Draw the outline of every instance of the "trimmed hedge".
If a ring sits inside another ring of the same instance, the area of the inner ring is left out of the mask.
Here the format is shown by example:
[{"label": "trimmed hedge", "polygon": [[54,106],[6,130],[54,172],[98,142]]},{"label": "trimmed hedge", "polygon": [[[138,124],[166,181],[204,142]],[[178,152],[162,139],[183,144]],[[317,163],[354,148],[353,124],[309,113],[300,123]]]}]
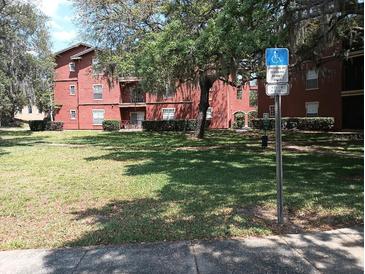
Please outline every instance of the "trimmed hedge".
[{"label": "trimmed hedge", "polygon": [[29,122],[29,126],[31,131],[46,131],[44,130],[53,131],[62,131],[63,129],[63,125],[64,123],[59,121],[55,122],[56,121],[42,120],[32,120],[30,121]]},{"label": "trimmed hedge", "polygon": [[[194,131],[197,125],[197,121],[195,120],[144,120],[146,121],[142,121],[142,126],[144,130],[149,131]],[[210,123],[210,120],[206,120],[206,127],[209,127]]]},{"label": "trimmed hedge", "polygon": [[64,123],[60,121],[54,122],[56,121],[48,121],[47,120],[45,129],[49,131],[62,131],[63,129],[63,127]]},{"label": "trimmed hedge", "polygon": [[102,126],[104,131],[116,131],[120,130],[121,126],[121,125],[120,121],[116,120],[104,120]]},{"label": "trimmed hedge", "polygon": [[31,131],[44,131],[46,128],[46,121],[42,120],[33,120],[29,121],[29,126]]},{"label": "trimmed hedge", "polygon": [[[318,131],[327,131],[333,129],[334,125],[334,117],[282,117],[282,128],[285,129],[311,130]],[[263,129],[263,118],[252,119],[252,127],[258,129]],[[275,128],[275,118],[269,118],[269,124],[267,130],[271,130]]]}]

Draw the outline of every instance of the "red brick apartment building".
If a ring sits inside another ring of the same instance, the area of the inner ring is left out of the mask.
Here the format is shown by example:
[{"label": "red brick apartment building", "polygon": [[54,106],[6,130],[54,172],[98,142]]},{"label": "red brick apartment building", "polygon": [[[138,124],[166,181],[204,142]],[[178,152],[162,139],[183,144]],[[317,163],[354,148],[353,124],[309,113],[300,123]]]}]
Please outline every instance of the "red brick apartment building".
[{"label": "red brick apartment building", "polygon": [[[364,117],[364,59],[363,50],[358,50],[350,53],[347,60],[341,60],[332,56],[323,57],[321,66],[317,69],[312,62],[304,63],[300,71],[292,72],[290,76],[290,95],[282,97],[282,117],[313,117],[318,116],[335,118],[335,130],[346,129],[363,129]],[[269,113],[269,116],[274,117],[274,99],[266,95],[264,83],[260,82],[258,86],[258,117],[263,117],[263,113]]]},{"label": "red brick apartment building", "polygon": [[[141,127],[141,120],[184,119],[195,119],[198,113],[199,97],[199,89],[192,85],[184,85],[175,92],[170,94],[158,95],[154,93],[136,93],[132,87],[137,83],[138,79],[132,77],[128,78],[122,78],[110,85],[104,77],[93,70],[93,63],[96,64],[95,49],[88,45],[81,43],[65,49],[56,53],[56,61],[54,95],[54,101],[57,108],[54,121],[63,121],[65,129],[101,129],[103,120],[120,120],[123,128]],[[212,88],[210,94],[210,107],[206,117],[211,120],[210,128],[228,128],[232,126],[236,113],[245,113],[247,125],[249,113],[256,111],[256,102],[250,102],[250,93],[256,94],[258,87],[246,85],[243,89],[237,89],[217,81]]]}]

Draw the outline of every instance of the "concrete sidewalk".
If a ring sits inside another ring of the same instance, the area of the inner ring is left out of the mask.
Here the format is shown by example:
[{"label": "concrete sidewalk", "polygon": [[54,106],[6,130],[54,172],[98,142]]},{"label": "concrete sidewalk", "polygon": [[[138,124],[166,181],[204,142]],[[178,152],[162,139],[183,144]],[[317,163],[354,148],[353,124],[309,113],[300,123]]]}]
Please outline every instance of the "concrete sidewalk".
[{"label": "concrete sidewalk", "polygon": [[260,238],[202,241],[187,241],[146,244],[128,244],[119,246],[75,248],[46,250],[17,250],[0,252],[0,273],[132,273],[286,273],[363,273],[363,228],[348,228],[324,232],[300,234],[293,234]]}]

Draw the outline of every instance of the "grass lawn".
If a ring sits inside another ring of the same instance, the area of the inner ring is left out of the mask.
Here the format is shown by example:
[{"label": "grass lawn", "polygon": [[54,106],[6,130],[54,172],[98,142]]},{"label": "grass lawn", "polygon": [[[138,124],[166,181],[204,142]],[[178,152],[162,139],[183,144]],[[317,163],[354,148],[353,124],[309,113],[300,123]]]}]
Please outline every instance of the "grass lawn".
[{"label": "grass lawn", "polygon": [[363,140],[347,140],[332,134],[285,133],[284,138],[284,192],[287,223],[279,228],[276,224],[275,150],[272,143],[266,151],[260,148],[260,137],[258,133],[209,132],[203,141],[195,140],[188,135],[177,133],[110,133],[91,131],[40,132],[34,133],[27,131],[0,131],[0,249],[76,246],[170,240],[258,236],[286,232],[325,229],[363,223]]}]

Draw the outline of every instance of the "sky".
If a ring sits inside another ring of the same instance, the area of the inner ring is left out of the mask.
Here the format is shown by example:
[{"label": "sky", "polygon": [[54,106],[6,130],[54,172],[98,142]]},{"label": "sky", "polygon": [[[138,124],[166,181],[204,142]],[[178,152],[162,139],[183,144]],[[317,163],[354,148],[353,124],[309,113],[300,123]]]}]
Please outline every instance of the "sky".
[{"label": "sky", "polygon": [[71,1],[67,0],[37,0],[36,3],[42,12],[49,17],[49,26],[52,44],[52,50],[55,52],[82,41],[81,37],[78,34],[78,30],[74,22],[73,23],[74,12]]}]

